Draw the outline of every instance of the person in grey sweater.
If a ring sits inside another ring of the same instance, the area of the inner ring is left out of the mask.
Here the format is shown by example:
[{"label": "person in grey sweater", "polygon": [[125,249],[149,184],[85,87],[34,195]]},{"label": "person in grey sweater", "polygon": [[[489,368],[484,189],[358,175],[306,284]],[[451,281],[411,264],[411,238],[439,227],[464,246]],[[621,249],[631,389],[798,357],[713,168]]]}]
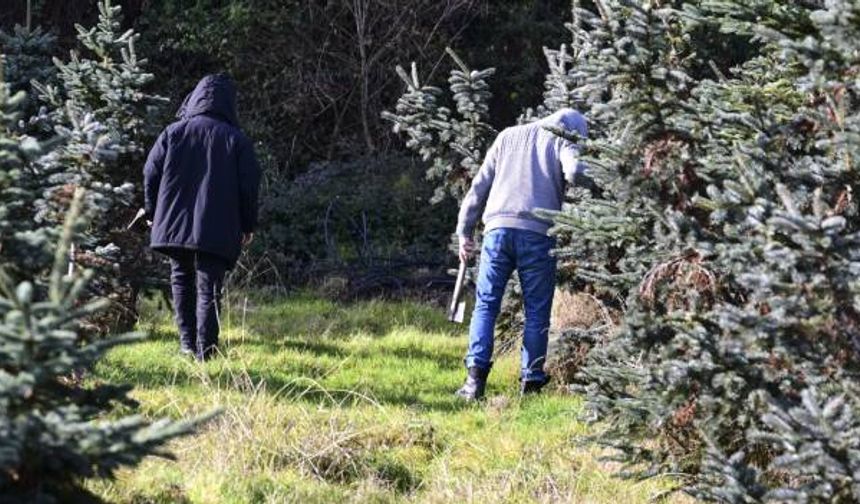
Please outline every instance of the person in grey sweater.
[{"label": "person in grey sweater", "polygon": [[476,290],[476,303],[471,321],[469,346],[465,361],[468,373],[465,384],[456,393],[465,400],[477,400],[483,396],[492,361],[495,322],[500,310],[505,287],[514,270],[518,272],[524,298],[525,322],[521,360],[521,392],[526,394],[539,392],[549,379],[544,371],[551,310],[555,285],[556,260],[550,253],[556,242],[548,234],[551,223],[534,215],[534,209],[560,210],[563,202],[565,183],[572,183],[580,177],[585,167],[578,160],[580,146],[553,133],[551,129],[560,128],[586,139],[588,131],[586,118],[574,109],[562,109],[539,121],[505,129],[495,139],[461,206],[456,231],[459,238],[459,258],[465,262],[473,255],[475,247],[473,236],[479,217],[483,216],[484,232]]}]

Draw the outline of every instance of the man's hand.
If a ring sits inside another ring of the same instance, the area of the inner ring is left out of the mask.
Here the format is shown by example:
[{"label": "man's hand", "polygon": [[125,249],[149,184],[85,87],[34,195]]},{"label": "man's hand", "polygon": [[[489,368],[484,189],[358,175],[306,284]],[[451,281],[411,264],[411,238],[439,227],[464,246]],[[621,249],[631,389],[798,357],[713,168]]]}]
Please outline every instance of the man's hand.
[{"label": "man's hand", "polygon": [[475,244],[474,240],[470,237],[464,236],[459,236],[459,257],[461,261],[466,262],[471,258],[475,251]]},{"label": "man's hand", "polygon": [[245,248],[246,247],[251,244],[254,238],[254,233],[243,233],[242,238],[242,244]]}]

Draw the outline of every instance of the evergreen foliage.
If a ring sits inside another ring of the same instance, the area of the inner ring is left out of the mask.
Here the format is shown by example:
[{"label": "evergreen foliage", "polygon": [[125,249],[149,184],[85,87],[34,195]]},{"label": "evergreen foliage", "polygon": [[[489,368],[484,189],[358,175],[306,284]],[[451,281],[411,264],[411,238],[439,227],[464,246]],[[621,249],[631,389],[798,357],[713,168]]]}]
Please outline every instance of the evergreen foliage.
[{"label": "evergreen foliage", "polygon": [[[163,446],[171,439],[189,433],[209,416],[183,421],[160,420],[153,423],[137,415],[107,420],[117,406],[135,406],[128,394],[131,387],[85,381],[86,372],[112,347],[140,340],[142,335],[135,334],[87,340],[81,331],[92,323],[107,306],[106,300],[93,300],[88,285],[94,275],[66,276],[70,242],[75,234],[81,244],[92,238],[79,234],[87,228],[81,214],[92,214],[101,198],[82,198],[83,190],[66,187],[65,199],[53,195],[52,204],[58,214],[61,204],[72,205],[61,234],[56,215],[45,218],[43,192],[52,189],[52,177],[65,174],[65,156],[57,151],[58,141],[40,142],[20,131],[25,92],[14,93],[2,82],[4,63],[0,57],[0,501],[12,503],[89,502],[98,500],[85,489],[85,478],[111,478],[119,467],[135,465],[149,454],[169,456]],[[59,146],[68,155],[69,143]]]},{"label": "evergreen foliage", "polygon": [[[421,156],[422,160],[430,163],[425,177],[437,184],[431,203],[437,204],[449,197],[459,204],[470,188],[472,179],[481,166],[485,152],[498,132],[487,123],[491,94],[487,80],[495,74],[495,69],[471,70],[451,48],[446,48],[447,53],[455,63],[448,80],[450,96],[438,87],[420,84],[417,66],[413,61],[410,75],[399,65],[395,69],[407,87],[398,101],[394,112],[384,112],[382,117],[394,123],[393,132],[407,136],[406,146]],[[517,335],[523,324],[521,291],[516,273],[506,289],[499,325],[505,335]],[[474,266],[469,268],[469,278],[477,278],[477,259]],[[456,252],[458,237],[452,235],[450,249]],[[443,102],[455,102],[456,115]],[[510,346],[503,343],[500,347]]]},{"label": "evergreen foliage", "polygon": [[4,83],[2,57],[0,57],[0,268],[4,268],[8,274],[18,278],[28,277],[43,270],[44,265],[50,263],[51,251],[56,235],[55,226],[39,226],[34,223],[35,206],[43,186],[41,174],[37,171],[35,161],[50,150],[50,142],[42,144],[32,137],[22,134],[17,126],[23,116],[26,94],[22,91],[12,93],[9,86]]},{"label": "evergreen foliage", "polygon": [[396,71],[408,88],[398,101],[394,112],[384,112],[382,117],[394,123],[393,132],[405,134],[408,138],[406,146],[420,155],[424,161],[432,162],[427,172],[427,178],[438,182],[437,191],[431,201],[438,202],[449,196],[460,202],[471,185],[471,181],[483,161],[483,154],[497,132],[487,123],[491,95],[487,81],[496,71],[492,68],[481,70],[472,70],[448,47],[447,52],[456,64],[449,76],[450,100],[454,102],[456,113],[446,105],[444,91],[438,87],[420,84],[417,65],[413,62],[410,75],[398,65]]},{"label": "evergreen foliage", "polygon": [[[627,477],[646,478],[662,474],[682,475],[680,488],[700,499],[729,502],[856,502],[855,474],[860,458],[855,443],[860,348],[857,205],[852,194],[858,185],[860,6],[849,0],[814,2],[715,0],[596,0],[588,10],[575,3],[571,45],[544,51],[549,65],[544,104],[522,116],[526,122],[563,106],[573,106],[588,114],[591,134],[583,157],[600,192],[573,190],[562,213],[539,212],[554,219],[562,244],[558,251],[575,285],[589,284],[608,302],[623,308],[623,321],[612,333],[599,336],[588,330],[588,346],[597,341],[577,379],[592,417],[608,426],[597,441],[614,449]],[[400,104],[398,128],[410,136],[410,146],[427,158],[445,158],[444,143],[433,136],[439,90],[421,89],[414,75]]]},{"label": "evergreen foliage", "polygon": [[57,73],[57,84],[34,82],[40,98],[49,108],[37,121],[51,126],[64,141],[59,147],[38,161],[49,185],[37,205],[36,221],[46,223],[60,221],[74,187],[86,187],[88,198],[87,211],[92,224],[74,252],[76,263],[101,272],[90,287],[97,293],[114,301],[114,309],[106,322],[112,326],[129,327],[136,319],[135,302],[139,291],[153,285],[153,281],[161,276],[146,249],[145,233],[125,231],[124,225],[131,221],[140,204],[141,189],[131,181],[138,179],[148,144],[157,132],[159,111],[165,100],[146,91],[155,77],[145,70],[146,60],[138,57],[135,48],[139,35],[132,30],[120,32],[120,8],[105,0],[99,3],[99,22],[92,28],[77,27],[79,43],[84,52],[72,51],[67,62],[54,58]]},{"label": "evergreen foliage", "polygon": [[13,91],[29,91],[31,81],[51,82],[56,74],[56,68],[50,63],[57,46],[57,40],[55,35],[38,27],[32,30],[17,24],[9,34],[0,29],[0,52],[7,55],[5,77],[7,83]]},{"label": "evergreen foliage", "polygon": [[128,395],[130,387],[103,383],[87,384],[81,378],[110,348],[140,340],[140,335],[130,334],[87,341],[79,336],[80,323],[105,307],[105,301],[87,301],[84,296],[89,274],[72,278],[65,275],[68,247],[75,229],[80,226],[81,190],[74,197],[56,254],[46,299],[32,282],[23,282],[15,287],[0,269],[0,436],[0,501],[12,503],[88,502],[97,500],[84,488],[85,477],[112,477],[118,468],[137,464],[150,453],[169,457],[163,445],[171,439],[189,433],[212,415],[185,421],[161,420],[152,423],[138,415],[109,420],[104,417],[119,405],[135,405]]},{"label": "evergreen foliage", "polygon": [[[592,414],[610,425],[599,441],[617,449],[628,476],[647,477],[663,473],[688,474],[682,488],[700,498],[728,502],[856,502],[854,469],[860,459],[848,434],[856,429],[857,330],[858,238],[852,192],[857,183],[858,115],[856,78],[860,15],[856,2],[827,1],[823,8],[791,2],[633,2],[608,0],[595,2],[597,12],[577,10],[583,26],[574,26],[575,42],[587,40],[590,46],[571,78],[584,75],[579,88],[586,101],[594,135],[588,147],[591,175],[605,191],[602,199],[584,195],[556,218],[560,232],[574,237],[559,253],[575,261],[578,276],[624,301],[624,320],[613,340],[594,350],[580,376]],[[750,50],[714,59],[720,52],[739,47]],[[592,86],[604,89],[598,100]],[[723,38],[716,48],[707,42]]]},{"label": "evergreen foliage", "polygon": [[592,54],[591,33],[582,29],[581,14],[578,8],[579,1],[573,1],[572,21],[565,24],[566,29],[572,34],[573,44],[562,43],[558,49],[544,47],[543,51],[548,69],[544,82],[543,103],[538,106],[536,110],[529,108],[520,118],[520,122],[524,122],[548,115],[562,108],[572,108],[582,111],[589,110],[589,105],[600,98],[603,88],[596,86],[583,86],[587,73],[585,68],[586,58]]}]

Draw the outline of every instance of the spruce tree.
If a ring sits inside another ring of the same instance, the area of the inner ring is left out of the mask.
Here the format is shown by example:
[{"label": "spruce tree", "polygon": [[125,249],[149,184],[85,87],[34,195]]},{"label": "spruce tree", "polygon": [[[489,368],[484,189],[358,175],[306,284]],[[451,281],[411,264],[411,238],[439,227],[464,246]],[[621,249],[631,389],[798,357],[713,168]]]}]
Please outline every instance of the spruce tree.
[{"label": "spruce tree", "polygon": [[[45,296],[28,280],[15,286],[0,269],[0,501],[11,503],[89,502],[98,500],[85,489],[85,478],[111,478],[120,467],[137,465],[146,455],[170,456],[163,448],[167,441],[190,432],[212,415],[185,421],[159,420],[152,423],[139,415],[110,419],[106,415],[119,405],[133,406],[134,402],[128,395],[130,387],[103,383],[88,383],[80,379],[110,348],[140,340],[141,335],[130,334],[89,341],[79,335],[80,324],[106,306],[104,300],[90,301],[85,294],[90,274],[72,277],[66,276],[67,252],[75,229],[81,225],[82,190],[77,190],[56,253],[48,290]],[[0,135],[0,141],[7,143],[7,137]]]},{"label": "spruce tree", "polygon": [[[420,84],[417,65],[413,62],[409,75],[400,65],[395,69],[406,85],[406,90],[398,101],[394,112],[384,112],[382,117],[394,123],[393,132],[405,134],[408,138],[406,145],[431,164],[427,172],[428,179],[438,181],[436,193],[432,201],[437,202],[449,196],[460,202],[470,187],[473,177],[482,163],[484,153],[497,133],[487,122],[491,95],[487,81],[496,71],[492,68],[481,70],[472,70],[448,47],[447,52],[457,66],[451,70],[449,80],[450,96],[446,98],[444,92],[438,87]],[[443,103],[447,101],[454,101],[454,110]]]},{"label": "spruce tree", "polygon": [[47,120],[48,109],[32,97],[32,82],[38,82],[49,84],[55,84],[57,70],[52,61],[57,49],[57,37],[49,30],[45,30],[39,26],[33,27],[33,11],[38,11],[41,3],[27,0],[26,16],[23,24],[16,24],[10,33],[0,29],[0,54],[5,54],[5,80],[7,85],[11,87],[12,92],[26,91],[30,97],[20,111],[19,130],[38,136],[50,135],[52,128]]},{"label": "spruce tree", "polygon": [[120,31],[121,9],[107,0],[99,1],[99,22],[92,28],[77,27],[80,51],[72,50],[67,61],[55,60],[58,84],[34,83],[40,98],[50,109],[47,120],[65,141],[59,148],[41,160],[42,169],[51,173],[52,189],[45,191],[39,206],[38,218],[46,222],[60,218],[71,187],[87,188],[91,226],[85,239],[76,246],[76,264],[101,272],[90,287],[98,294],[110,298],[115,302],[106,323],[111,326],[130,327],[136,318],[136,299],[140,290],[159,286],[160,268],[146,250],[145,233],[125,231],[125,224],[131,221],[141,203],[141,188],[136,182],[144,160],[145,150],[157,132],[161,108],[166,100],[146,91],[155,77],[145,70],[146,60],[139,57],[135,48],[139,35],[132,30]]},{"label": "spruce tree", "polygon": [[51,143],[40,143],[36,139],[21,132],[18,125],[24,115],[26,95],[23,91],[13,93],[3,79],[3,57],[0,56],[0,206],[0,268],[5,268],[7,273],[16,278],[31,278],[39,275],[50,262],[52,246],[57,237],[55,225],[41,226],[34,222],[36,203],[44,186],[43,174],[36,168],[37,160],[50,151]]},{"label": "spruce tree", "polygon": [[51,60],[56,49],[57,40],[55,35],[38,27],[31,29],[25,26],[15,25],[11,33],[0,30],[0,53],[7,54],[5,75],[7,83],[13,91],[30,91],[31,81],[35,80],[39,82],[48,83],[52,82],[57,72]]},{"label": "spruce tree", "polygon": [[[447,53],[455,64],[448,78],[450,94],[435,86],[421,84],[416,63],[412,64],[411,73],[407,73],[400,65],[395,69],[407,87],[398,101],[394,112],[384,112],[383,117],[394,124],[393,131],[407,136],[406,146],[430,164],[427,171],[427,178],[438,183],[431,203],[437,203],[450,196],[459,204],[468,192],[473,178],[482,164],[484,154],[498,133],[488,122],[490,94],[488,80],[495,73],[495,69],[472,70],[452,49],[447,48]],[[523,325],[521,289],[516,274],[506,289],[499,325],[504,334],[517,334]],[[449,249],[456,253],[459,237],[452,235]],[[468,268],[468,278],[477,278],[477,266]],[[480,230],[475,237],[480,251]],[[453,102],[456,115],[445,102]],[[502,342],[501,348],[509,346]]]},{"label": "spruce tree", "polygon": [[[590,417],[604,422],[598,443],[614,448],[624,476],[644,478],[672,473],[683,490],[702,499],[727,502],[858,502],[856,442],[860,345],[857,302],[860,291],[856,191],[859,131],[857,70],[860,66],[860,6],[849,0],[817,2],[714,0],[596,0],[587,8],[575,5],[571,45],[545,52],[549,65],[544,103],[522,116],[524,122],[563,106],[574,105],[589,116],[590,138],[585,144],[584,159],[600,191],[573,190],[563,212],[539,214],[553,218],[562,243],[558,251],[577,286],[587,282],[606,300],[623,309],[621,325],[602,335],[584,335],[597,342],[577,378]],[[415,115],[412,131],[432,128],[432,118]],[[438,147],[432,136],[413,136]]]},{"label": "spruce tree", "polygon": [[856,431],[857,328],[855,318],[857,235],[853,225],[857,143],[856,123],[857,7],[851,2],[827,2],[825,9],[789,2],[656,2],[596,1],[597,12],[579,11],[593,46],[577,72],[584,73],[583,92],[597,82],[605,91],[590,106],[593,135],[587,162],[605,197],[584,199],[555,217],[560,231],[575,237],[560,253],[577,261],[577,275],[624,299],[624,321],[608,344],[595,348],[579,378],[592,415],[608,425],[599,442],[617,448],[629,476],[646,477],[665,473],[686,474],[681,487],[700,498],[731,502],[856,502],[853,484],[857,453],[846,433]]}]

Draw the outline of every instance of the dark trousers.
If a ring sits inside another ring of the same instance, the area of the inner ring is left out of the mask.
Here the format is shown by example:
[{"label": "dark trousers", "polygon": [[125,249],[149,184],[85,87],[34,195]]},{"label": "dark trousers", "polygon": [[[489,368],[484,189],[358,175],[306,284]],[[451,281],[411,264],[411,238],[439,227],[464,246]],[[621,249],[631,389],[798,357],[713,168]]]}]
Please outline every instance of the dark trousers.
[{"label": "dark trousers", "polygon": [[227,263],[221,258],[207,253],[188,250],[176,250],[169,253],[171,268],[171,282],[176,320],[179,329],[181,349],[194,352],[197,357],[202,359],[211,356],[217,347],[220,329],[220,308],[221,294]]}]

